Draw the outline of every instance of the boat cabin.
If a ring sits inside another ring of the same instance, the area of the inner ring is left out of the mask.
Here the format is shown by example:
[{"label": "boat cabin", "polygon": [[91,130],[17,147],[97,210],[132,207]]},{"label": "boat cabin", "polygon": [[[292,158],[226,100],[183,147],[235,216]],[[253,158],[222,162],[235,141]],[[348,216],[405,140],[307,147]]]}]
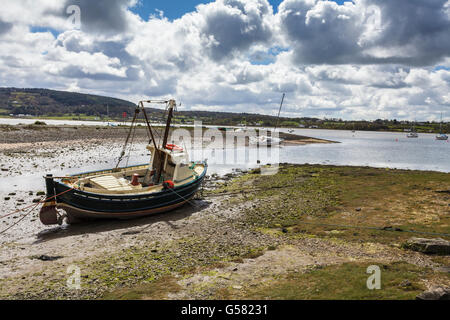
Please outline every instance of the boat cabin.
[{"label": "boat cabin", "polygon": [[161,178],[159,182],[170,180],[176,183],[181,183],[192,177],[197,173],[193,170],[195,165],[189,161],[187,153],[181,148],[175,145],[167,145],[165,149],[160,148],[156,151],[154,145],[150,145],[146,147],[151,153],[151,157],[150,168],[153,168],[147,174],[144,179],[144,184],[159,183],[155,181],[157,169],[162,167]]}]

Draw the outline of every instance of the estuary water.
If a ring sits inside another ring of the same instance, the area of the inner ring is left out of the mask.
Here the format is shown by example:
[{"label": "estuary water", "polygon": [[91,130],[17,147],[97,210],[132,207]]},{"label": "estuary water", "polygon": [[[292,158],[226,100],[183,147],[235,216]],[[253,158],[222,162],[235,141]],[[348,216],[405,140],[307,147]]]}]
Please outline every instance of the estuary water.
[{"label": "estuary water", "polygon": [[297,134],[341,142],[337,144],[313,144],[296,147],[289,147],[289,152],[280,152],[280,162],[322,164],[366,166],[419,170],[428,170],[446,172],[450,172],[450,143],[446,141],[439,141],[435,139],[435,134],[419,134],[419,138],[407,138],[406,133],[351,131],[310,129],[296,129],[293,133]]},{"label": "estuary water", "polygon": [[[195,150],[189,154],[191,160],[198,161],[208,159],[208,174],[215,174],[223,175],[230,172],[234,169],[248,169],[256,167],[260,164],[272,164],[281,163],[339,165],[382,167],[388,168],[450,172],[450,142],[435,140],[435,134],[419,134],[419,138],[407,138],[405,133],[330,130],[314,129],[295,129],[293,133],[300,135],[331,140],[339,143],[284,146],[269,149],[270,155],[254,156],[255,148],[241,147],[210,150]],[[39,170],[21,170],[23,174],[10,176],[0,176],[0,192],[6,192],[11,189],[17,190],[42,189],[43,185],[42,175],[51,173],[57,176],[111,168],[115,165],[122,146],[118,144],[107,150],[101,144],[94,149],[86,150],[84,155],[77,153],[77,157],[84,159],[101,159],[101,161],[86,165],[81,161],[73,161],[73,152],[67,152],[59,157],[59,162],[74,162],[70,168],[63,168],[50,164]],[[128,165],[143,164],[149,162],[149,156],[145,150],[145,144],[136,144]],[[288,129],[282,129],[284,133]]]}]

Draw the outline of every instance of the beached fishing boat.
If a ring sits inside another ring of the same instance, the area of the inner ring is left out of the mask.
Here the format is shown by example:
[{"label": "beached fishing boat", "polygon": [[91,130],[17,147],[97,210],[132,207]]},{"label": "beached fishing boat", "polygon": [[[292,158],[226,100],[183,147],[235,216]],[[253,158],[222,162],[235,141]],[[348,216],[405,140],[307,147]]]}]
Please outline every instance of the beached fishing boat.
[{"label": "beached fishing boat", "polygon": [[[70,225],[84,220],[112,218],[125,219],[135,218],[170,211],[183,205],[192,199],[201,186],[207,171],[207,162],[189,162],[187,152],[182,148],[173,144],[168,144],[168,138],[171,121],[176,104],[174,100],[167,101],[141,101],[136,109],[133,121],[122,152],[116,167],[106,170],[78,174],[65,177],[54,177],[48,174],[45,178],[47,191],[45,203],[40,212],[40,220],[44,225],[61,224],[66,217]],[[137,117],[140,112],[144,114],[150,140],[150,144],[146,147],[151,152],[150,164],[119,168],[122,159],[136,124]],[[163,103],[167,105],[168,116],[162,143],[157,144],[145,110],[144,103]],[[61,208],[63,213],[56,210]]]}]

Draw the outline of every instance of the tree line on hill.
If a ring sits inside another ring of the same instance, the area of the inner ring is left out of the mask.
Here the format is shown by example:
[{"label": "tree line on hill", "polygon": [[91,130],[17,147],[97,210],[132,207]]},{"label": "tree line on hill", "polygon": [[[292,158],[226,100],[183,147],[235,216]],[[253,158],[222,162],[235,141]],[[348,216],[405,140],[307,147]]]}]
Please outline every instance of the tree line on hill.
[{"label": "tree line on hill", "polygon": [[[121,119],[124,112],[128,119],[133,116],[137,104],[124,100],[110,97],[44,89],[0,88],[0,116],[14,115],[12,116],[27,115],[42,117],[58,117],[75,118],[87,117]],[[238,125],[272,127],[276,126],[285,127],[296,127],[351,130],[389,131],[402,131],[410,129],[413,122],[379,119],[372,121],[344,121],[340,119],[322,119],[307,117],[288,118],[257,114],[202,111],[185,111],[179,110],[173,121],[179,124],[191,124],[195,121],[202,121],[203,124],[210,125],[234,126]],[[415,123],[416,129],[420,132],[439,132],[439,123],[433,122]],[[151,121],[165,121],[165,110],[149,108],[147,112]],[[443,131],[450,131],[449,123],[443,125]]]}]

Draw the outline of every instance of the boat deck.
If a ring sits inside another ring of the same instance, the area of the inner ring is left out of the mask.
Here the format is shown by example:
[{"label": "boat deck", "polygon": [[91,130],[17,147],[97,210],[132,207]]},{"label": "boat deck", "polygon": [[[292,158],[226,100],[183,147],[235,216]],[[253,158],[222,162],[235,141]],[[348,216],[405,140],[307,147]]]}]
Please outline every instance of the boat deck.
[{"label": "boat deck", "polygon": [[[116,194],[131,194],[154,193],[162,191],[163,187],[161,184],[157,185],[152,185],[144,187],[140,184],[136,186],[131,185],[131,179],[127,179],[127,177],[131,177],[133,174],[137,174],[141,177],[145,176],[148,171],[148,165],[139,166],[124,168],[117,170],[111,170],[88,173],[68,178],[62,179],[62,182],[68,186],[77,190],[98,194],[103,194],[107,195]],[[192,176],[182,181],[176,182],[174,183],[175,187],[181,186],[196,180],[205,170],[205,164],[195,164],[192,169],[193,172]]]}]

